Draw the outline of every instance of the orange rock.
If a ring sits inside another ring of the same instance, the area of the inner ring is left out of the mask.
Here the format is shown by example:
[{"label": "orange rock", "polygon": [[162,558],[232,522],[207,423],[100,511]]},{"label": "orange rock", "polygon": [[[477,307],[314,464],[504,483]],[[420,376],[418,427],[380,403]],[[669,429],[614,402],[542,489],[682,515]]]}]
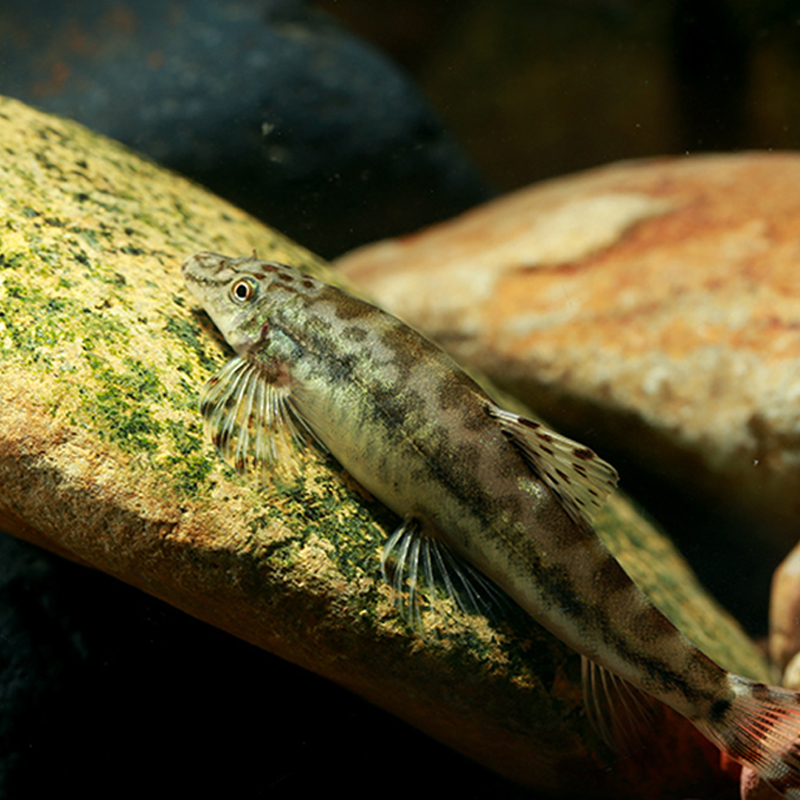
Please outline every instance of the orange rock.
[{"label": "orange rock", "polygon": [[800,507],[800,158],[799,154],[754,154],[673,158],[619,164],[540,184],[507,196],[420,233],[362,248],[340,259],[341,270],[389,309],[432,336],[459,358],[525,400],[554,423],[582,436],[591,427],[594,445],[675,478],[712,500],[748,513],[774,539],[797,537]]}]

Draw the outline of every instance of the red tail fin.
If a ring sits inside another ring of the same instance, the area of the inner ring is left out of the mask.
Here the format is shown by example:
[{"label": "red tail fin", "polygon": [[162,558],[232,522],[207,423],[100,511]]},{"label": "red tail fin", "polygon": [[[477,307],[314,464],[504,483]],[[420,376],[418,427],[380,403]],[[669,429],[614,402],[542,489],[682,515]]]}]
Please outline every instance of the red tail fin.
[{"label": "red tail fin", "polygon": [[729,679],[734,699],[721,699],[714,704],[708,719],[696,723],[698,728],[725,753],[732,758],[753,768],[762,779],[790,800],[800,800],[800,693],[751,681],[736,675],[730,675]]}]

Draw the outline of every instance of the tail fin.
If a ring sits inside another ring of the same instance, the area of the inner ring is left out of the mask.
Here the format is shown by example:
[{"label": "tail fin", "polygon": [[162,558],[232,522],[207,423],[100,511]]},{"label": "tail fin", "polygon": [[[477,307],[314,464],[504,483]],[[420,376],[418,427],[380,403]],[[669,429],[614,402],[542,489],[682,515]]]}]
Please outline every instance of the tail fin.
[{"label": "tail fin", "polygon": [[695,722],[696,726],[725,753],[733,759],[753,768],[761,779],[790,800],[800,800],[800,693],[748,680],[739,676],[728,675],[733,699],[720,699],[714,705],[707,719]]}]

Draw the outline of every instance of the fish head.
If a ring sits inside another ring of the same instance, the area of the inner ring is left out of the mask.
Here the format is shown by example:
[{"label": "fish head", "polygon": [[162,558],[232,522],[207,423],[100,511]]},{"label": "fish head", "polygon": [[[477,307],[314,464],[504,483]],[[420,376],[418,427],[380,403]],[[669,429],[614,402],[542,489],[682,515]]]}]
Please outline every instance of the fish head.
[{"label": "fish head", "polygon": [[264,327],[274,309],[286,302],[303,287],[318,283],[287,265],[251,257],[233,258],[205,251],[187,257],[182,264],[182,273],[188,290],[201,305],[234,350],[240,354],[262,339]]}]

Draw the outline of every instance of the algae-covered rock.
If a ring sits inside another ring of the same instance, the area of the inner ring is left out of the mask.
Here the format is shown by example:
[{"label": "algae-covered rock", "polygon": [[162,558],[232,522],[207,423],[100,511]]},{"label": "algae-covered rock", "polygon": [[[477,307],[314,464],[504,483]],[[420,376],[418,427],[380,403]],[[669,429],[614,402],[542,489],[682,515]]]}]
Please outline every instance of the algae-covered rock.
[{"label": "algae-covered rock", "polygon": [[[286,484],[259,488],[225,468],[203,437],[196,407],[199,386],[228,357],[227,349],[183,289],[178,266],[185,255],[202,248],[239,255],[253,250],[333,279],[316,257],[194,185],[73,124],[40,114],[14,101],[0,102],[0,528],[107,572],[233,634],[340,683],[508,777],[546,791],[583,794],[589,779],[600,796],[666,796],[721,781],[715,751],[672,715],[651,734],[660,740],[644,758],[617,759],[596,738],[584,717],[578,657],[530,621],[512,614],[495,624],[478,617],[453,619],[434,642],[418,638],[402,623],[379,574],[380,545],[398,520],[349,481],[335,462],[310,449],[303,454],[301,474]],[[614,498],[599,519],[600,530],[640,584],[700,646],[726,666],[754,677],[765,678],[766,666],[741,630],[705,595],[672,547],[621,497]]]}]

